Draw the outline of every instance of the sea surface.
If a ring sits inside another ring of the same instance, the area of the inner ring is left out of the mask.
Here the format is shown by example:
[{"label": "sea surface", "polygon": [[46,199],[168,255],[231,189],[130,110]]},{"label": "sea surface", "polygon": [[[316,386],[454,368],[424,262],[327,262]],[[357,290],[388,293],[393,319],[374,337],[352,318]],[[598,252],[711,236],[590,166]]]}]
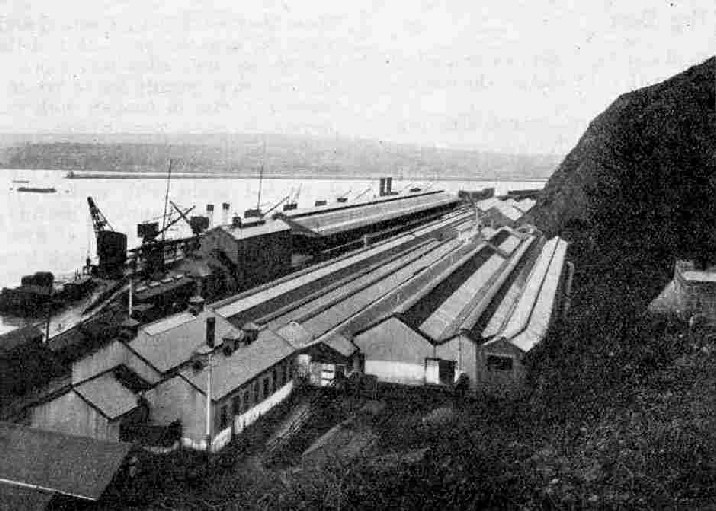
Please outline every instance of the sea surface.
[{"label": "sea surface", "polygon": [[[214,224],[222,219],[222,203],[229,202],[231,215],[256,207],[260,187],[262,209],[267,210],[287,195],[300,189],[298,208],[311,207],[316,199],[327,199],[331,204],[337,197],[347,195],[349,201],[363,192],[362,200],[378,194],[378,179],[351,180],[293,179],[264,179],[259,187],[259,179],[174,179],[170,181],[155,179],[66,179],[66,171],[40,170],[0,170],[0,287],[16,287],[22,276],[39,271],[52,271],[57,278],[68,278],[84,265],[87,255],[96,263],[96,244],[86,197],[92,197],[114,230],[127,233],[129,247],[138,247],[137,223],[153,219],[161,224],[168,184],[169,198],[183,208],[196,207],[189,215],[206,214],[206,204],[214,204]],[[514,189],[542,188],[546,181],[432,181],[409,181],[393,180],[393,190],[398,192],[411,186],[456,192],[461,189],[475,190],[493,186],[498,194]],[[20,318],[0,315],[0,334],[26,323]],[[188,226],[181,220],[166,233],[168,238],[190,236],[191,232]],[[29,193],[16,191],[20,186],[55,187],[57,193]]]}]

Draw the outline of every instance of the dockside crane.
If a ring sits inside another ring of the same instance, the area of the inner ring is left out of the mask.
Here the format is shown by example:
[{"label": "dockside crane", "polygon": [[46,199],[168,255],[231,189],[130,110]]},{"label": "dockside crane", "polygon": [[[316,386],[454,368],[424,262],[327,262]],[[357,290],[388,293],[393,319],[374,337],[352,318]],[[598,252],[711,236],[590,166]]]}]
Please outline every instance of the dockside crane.
[{"label": "dockside crane", "polygon": [[147,277],[154,279],[165,272],[165,248],[168,243],[165,239],[166,232],[196,207],[194,206],[183,211],[179,210],[181,214],[174,219],[170,219],[170,215],[165,215],[165,220],[161,231],[158,227],[158,222],[144,223],[138,225],[138,236],[142,238],[142,242],[138,256],[142,258],[144,262],[144,272]]},{"label": "dockside crane", "polygon": [[199,239],[201,235],[208,227],[208,217],[195,217],[189,218],[186,214],[192,211],[193,207],[184,211],[174,202],[170,200],[169,202],[174,210],[178,213],[180,218],[184,220],[191,229],[193,236],[191,243],[187,243],[187,252],[191,254],[198,250],[200,243]]},{"label": "dockside crane", "polygon": [[281,199],[275,204],[268,209],[266,211],[262,212],[262,216],[267,216],[272,212],[275,210],[285,202],[289,200],[290,198],[290,194],[285,196]]},{"label": "dockside crane", "polygon": [[87,197],[90,213],[97,242],[97,254],[99,262],[96,271],[101,277],[112,278],[117,278],[123,275],[127,254],[127,238],[126,234],[115,231],[107,219],[96,204],[92,197]]}]

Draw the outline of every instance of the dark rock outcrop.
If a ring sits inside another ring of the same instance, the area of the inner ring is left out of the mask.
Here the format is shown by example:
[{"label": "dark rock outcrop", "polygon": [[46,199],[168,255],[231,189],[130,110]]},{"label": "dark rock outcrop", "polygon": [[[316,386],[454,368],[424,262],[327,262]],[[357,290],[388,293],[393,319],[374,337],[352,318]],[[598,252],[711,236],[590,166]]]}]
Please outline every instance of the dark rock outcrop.
[{"label": "dark rock outcrop", "polygon": [[663,255],[712,259],[716,253],[716,56],[663,82],[622,95],[605,111],[593,120],[575,148],[570,152],[550,179],[533,214],[534,221],[548,232],[571,236],[588,233],[594,243],[659,250]]}]

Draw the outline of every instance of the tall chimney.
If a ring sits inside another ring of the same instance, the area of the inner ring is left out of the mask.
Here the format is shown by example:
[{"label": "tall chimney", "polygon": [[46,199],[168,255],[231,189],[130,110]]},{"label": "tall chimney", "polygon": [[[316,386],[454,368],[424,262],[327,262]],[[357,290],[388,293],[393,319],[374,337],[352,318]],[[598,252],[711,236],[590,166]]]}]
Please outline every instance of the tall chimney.
[{"label": "tall chimney", "polygon": [[206,208],[206,212],[209,219],[209,228],[213,228],[213,223],[214,205],[212,204],[207,204]]},{"label": "tall chimney", "polygon": [[222,203],[222,225],[227,225],[229,222],[229,218],[230,204],[226,202]]},{"label": "tall chimney", "polygon": [[215,346],[215,317],[208,317],[206,320],[206,343],[208,347],[213,349]]},{"label": "tall chimney", "polygon": [[379,196],[381,196],[381,197],[385,195],[386,182],[385,178],[380,178],[379,181]]},{"label": "tall chimney", "polygon": [[392,193],[392,177],[388,177],[386,178],[385,187],[385,194],[387,195],[391,195]]}]

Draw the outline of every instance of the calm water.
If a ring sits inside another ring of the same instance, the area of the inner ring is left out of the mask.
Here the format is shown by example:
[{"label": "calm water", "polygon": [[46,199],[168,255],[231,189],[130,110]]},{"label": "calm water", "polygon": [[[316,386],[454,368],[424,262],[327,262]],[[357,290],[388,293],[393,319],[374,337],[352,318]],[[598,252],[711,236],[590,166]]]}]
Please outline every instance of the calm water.
[{"label": "calm water", "polygon": [[[18,286],[21,276],[41,270],[51,271],[58,276],[69,275],[82,266],[88,253],[94,262],[96,247],[86,197],[91,196],[115,230],[127,233],[129,247],[138,246],[136,223],[152,219],[161,220],[167,183],[160,179],[110,180],[67,180],[63,171],[5,170],[0,173],[0,287]],[[221,203],[229,202],[232,214],[255,206],[259,187],[258,180],[238,179],[177,179],[170,182],[169,198],[183,208],[197,206],[191,214],[204,214],[207,203],[215,204],[214,221],[219,221],[222,215]],[[266,209],[302,184],[298,208],[311,206],[316,199],[328,199],[330,203],[337,197],[349,193],[349,200],[370,187],[364,198],[377,194],[379,180],[284,180],[264,179],[262,187],[262,208]],[[431,188],[451,191],[495,187],[497,194],[510,189],[541,188],[545,182],[436,181]],[[16,192],[19,186],[56,187],[57,193],[45,194]],[[181,221],[168,233],[168,237],[191,236],[189,228]],[[400,190],[411,185],[426,187],[428,182],[393,180],[393,190]],[[0,317],[0,332],[21,324],[17,319]],[[29,184],[12,182],[14,180],[29,180]]]}]

